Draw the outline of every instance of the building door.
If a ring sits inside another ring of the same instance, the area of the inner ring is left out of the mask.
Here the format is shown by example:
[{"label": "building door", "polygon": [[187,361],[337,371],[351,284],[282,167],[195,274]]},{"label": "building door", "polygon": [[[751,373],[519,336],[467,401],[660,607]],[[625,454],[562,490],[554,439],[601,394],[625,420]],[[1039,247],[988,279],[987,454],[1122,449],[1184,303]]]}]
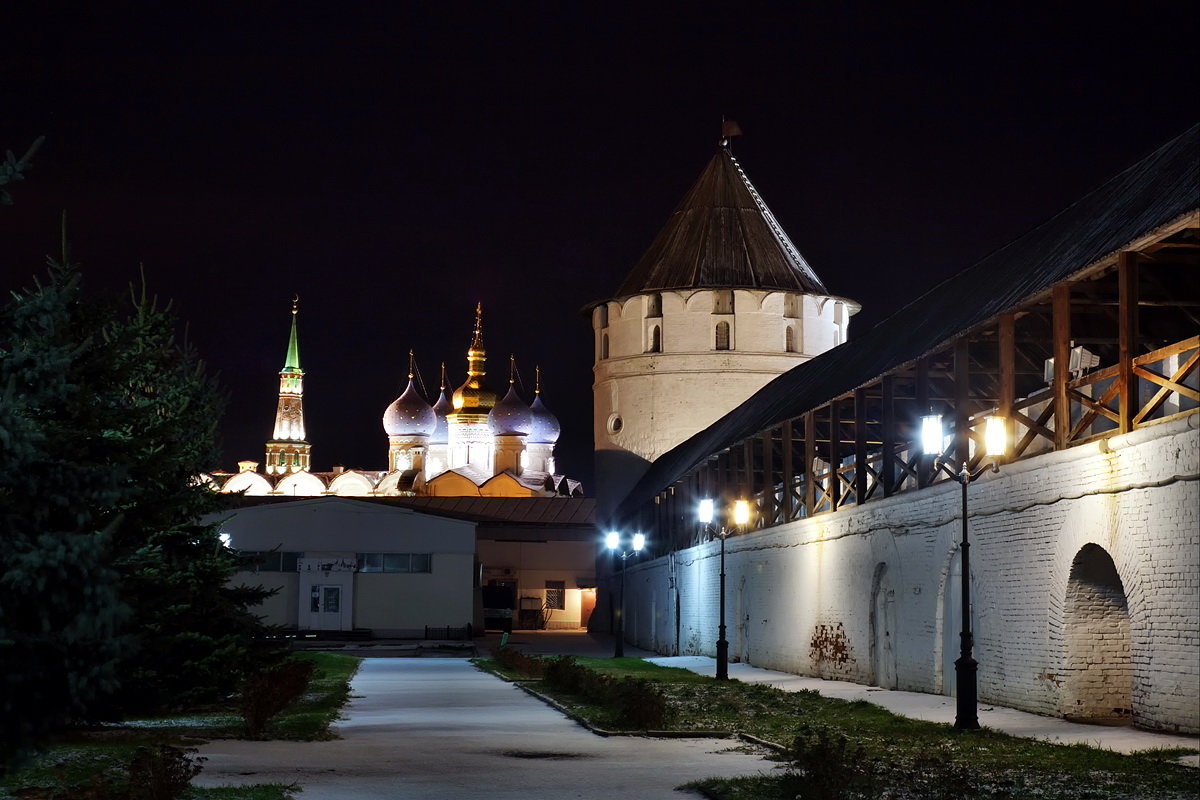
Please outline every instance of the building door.
[{"label": "building door", "polygon": [[309,601],[310,628],[317,630],[341,630],[343,609],[342,586],[327,584],[312,585]]},{"label": "building door", "polygon": [[590,618],[596,606],[596,589],[581,589],[581,603],[580,628],[587,628],[589,624]]},{"label": "building door", "polygon": [[894,647],[895,635],[895,616],[894,607],[895,595],[888,578],[886,564],[880,563],[877,567],[874,583],[871,614],[873,673],[874,684],[886,689],[896,689],[896,668]]}]

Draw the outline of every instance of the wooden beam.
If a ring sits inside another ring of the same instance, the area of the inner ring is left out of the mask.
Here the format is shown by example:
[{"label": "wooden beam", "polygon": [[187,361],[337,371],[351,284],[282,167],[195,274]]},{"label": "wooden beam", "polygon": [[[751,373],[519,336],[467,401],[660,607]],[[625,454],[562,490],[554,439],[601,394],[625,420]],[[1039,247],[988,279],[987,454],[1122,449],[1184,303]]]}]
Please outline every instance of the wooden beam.
[{"label": "wooden beam", "polygon": [[787,522],[795,518],[794,474],[792,456],[793,439],[792,432],[792,419],[784,420],[781,433],[782,479],[784,489],[782,496],[783,521]]},{"label": "wooden beam", "polygon": [[[929,376],[930,368],[930,362],[928,357],[924,357],[918,360],[915,385],[916,395],[916,419],[911,421],[916,423],[919,431],[920,420],[922,416],[931,413]],[[923,488],[932,482],[932,458],[921,458],[918,468],[918,487]]]},{"label": "wooden beam", "polygon": [[841,456],[840,452],[841,434],[840,401],[836,399],[829,404],[830,413],[829,454],[830,467],[829,472],[829,480],[831,511],[838,510],[841,492],[840,465]]},{"label": "wooden beam", "polygon": [[762,513],[765,518],[763,527],[768,527],[776,524],[775,480],[773,460],[773,445],[774,441],[773,428],[769,428],[762,433],[763,491]]},{"label": "wooden beam", "polygon": [[1138,408],[1138,400],[1135,396],[1137,385],[1133,372],[1133,359],[1138,355],[1136,351],[1138,336],[1138,307],[1139,270],[1137,253],[1122,250],[1118,258],[1119,303],[1118,318],[1118,375],[1116,380],[1119,392],[1118,411],[1119,433],[1127,433],[1133,430],[1133,420]]},{"label": "wooden beam", "polygon": [[855,492],[856,504],[860,505],[866,502],[868,488],[867,423],[866,403],[867,404],[866,390],[859,388],[854,391],[854,426],[855,436],[854,443],[855,465]]},{"label": "wooden beam", "polygon": [[1070,284],[1062,283],[1052,288],[1052,321],[1054,364],[1053,398],[1054,418],[1055,449],[1064,449],[1067,445],[1071,426],[1070,421],[1070,405],[1067,390],[1067,383],[1069,379],[1070,331]]},{"label": "wooden beam", "polygon": [[[1005,420],[1006,440],[1009,444],[1009,454],[1015,434],[1015,425],[1012,417],[1016,380],[1015,314],[1010,313],[1000,315],[998,334],[998,356],[1000,373],[998,406],[997,413]],[[1007,452],[999,461],[1007,461],[1009,456]]]},{"label": "wooden beam", "polygon": [[895,397],[894,376],[886,375],[881,379],[882,389],[882,457],[883,489],[884,497],[891,496],[895,491],[895,460],[896,430],[894,406]]},{"label": "wooden beam", "polygon": [[954,405],[954,423],[955,459],[958,464],[967,464],[970,459],[970,437],[969,433],[970,417],[969,399],[970,373],[969,337],[964,335],[955,342],[954,349],[955,394]]},{"label": "wooden beam", "polygon": [[815,506],[816,488],[814,472],[814,464],[816,457],[815,411],[809,411],[804,416],[805,437],[804,442],[804,474],[805,478],[804,493],[804,502],[805,516],[813,516],[815,512]]}]

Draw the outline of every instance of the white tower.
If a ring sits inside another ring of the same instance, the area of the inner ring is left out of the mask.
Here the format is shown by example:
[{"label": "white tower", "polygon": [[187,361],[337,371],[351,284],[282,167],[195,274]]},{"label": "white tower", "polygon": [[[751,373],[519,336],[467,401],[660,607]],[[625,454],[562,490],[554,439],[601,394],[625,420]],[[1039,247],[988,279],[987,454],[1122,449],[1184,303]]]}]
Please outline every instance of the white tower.
[{"label": "white tower", "polygon": [[600,523],[656,458],[725,415],[779,374],[847,340],[848,318],[860,308],[852,301],[832,296],[780,226],[722,139],[717,151],[647,251],[613,297],[590,306],[594,337],[594,434]]}]

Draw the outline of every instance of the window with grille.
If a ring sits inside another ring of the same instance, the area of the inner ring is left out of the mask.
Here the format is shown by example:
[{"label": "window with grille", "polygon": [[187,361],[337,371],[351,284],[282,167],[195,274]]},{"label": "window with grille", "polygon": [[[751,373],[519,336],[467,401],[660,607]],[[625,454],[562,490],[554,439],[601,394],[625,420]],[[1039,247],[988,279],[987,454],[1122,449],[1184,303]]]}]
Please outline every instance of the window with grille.
[{"label": "window with grille", "polygon": [[796,352],[794,328],[788,327],[785,332],[785,352]]},{"label": "window with grille", "polygon": [[548,581],[545,582],[545,603],[548,608],[560,610],[565,609],[565,581]]}]

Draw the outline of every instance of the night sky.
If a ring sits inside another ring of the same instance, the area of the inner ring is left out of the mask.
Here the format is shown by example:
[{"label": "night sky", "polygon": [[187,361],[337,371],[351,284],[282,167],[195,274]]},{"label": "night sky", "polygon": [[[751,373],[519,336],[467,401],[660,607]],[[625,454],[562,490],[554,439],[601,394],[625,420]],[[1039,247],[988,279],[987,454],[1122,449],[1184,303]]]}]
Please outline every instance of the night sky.
[{"label": "night sky", "polygon": [[559,468],[591,487],[591,333],[580,307],[615,291],[714,151],[723,114],[742,125],[733,151],[791,238],[832,291],[863,303],[850,338],[927,288],[1026,231],[1195,121],[1197,7],[1189,4],[1005,4],[987,12],[969,3],[893,10],[860,4],[691,4],[675,6],[429,2],[379,10],[355,3],[197,4],[190,11],[28,3],[5,10],[0,25],[0,148],[22,151],[40,134],[47,138],[26,181],[11,187],[15,206],[0,208],[0,289],[24,287],[58,245],[59,214],[66,210],[72,250],[94,291],[120,291],[144,266],[151,291],[171,300],[232,401],[222,427],[225,469],[244,457],[260,461],[271,430],[293,294],[298,292],[306,416],[314,466],[385,467],[387,445],[379,417],[402,387],[409,348],[435,394],[439,361],[446,361],[452,387],[463,380],[475,302],[483,302],[490,383],[503,392],[508,354],[514,352],[530,392],[535,364],[543,365],[544,401],[563,421]]}]

